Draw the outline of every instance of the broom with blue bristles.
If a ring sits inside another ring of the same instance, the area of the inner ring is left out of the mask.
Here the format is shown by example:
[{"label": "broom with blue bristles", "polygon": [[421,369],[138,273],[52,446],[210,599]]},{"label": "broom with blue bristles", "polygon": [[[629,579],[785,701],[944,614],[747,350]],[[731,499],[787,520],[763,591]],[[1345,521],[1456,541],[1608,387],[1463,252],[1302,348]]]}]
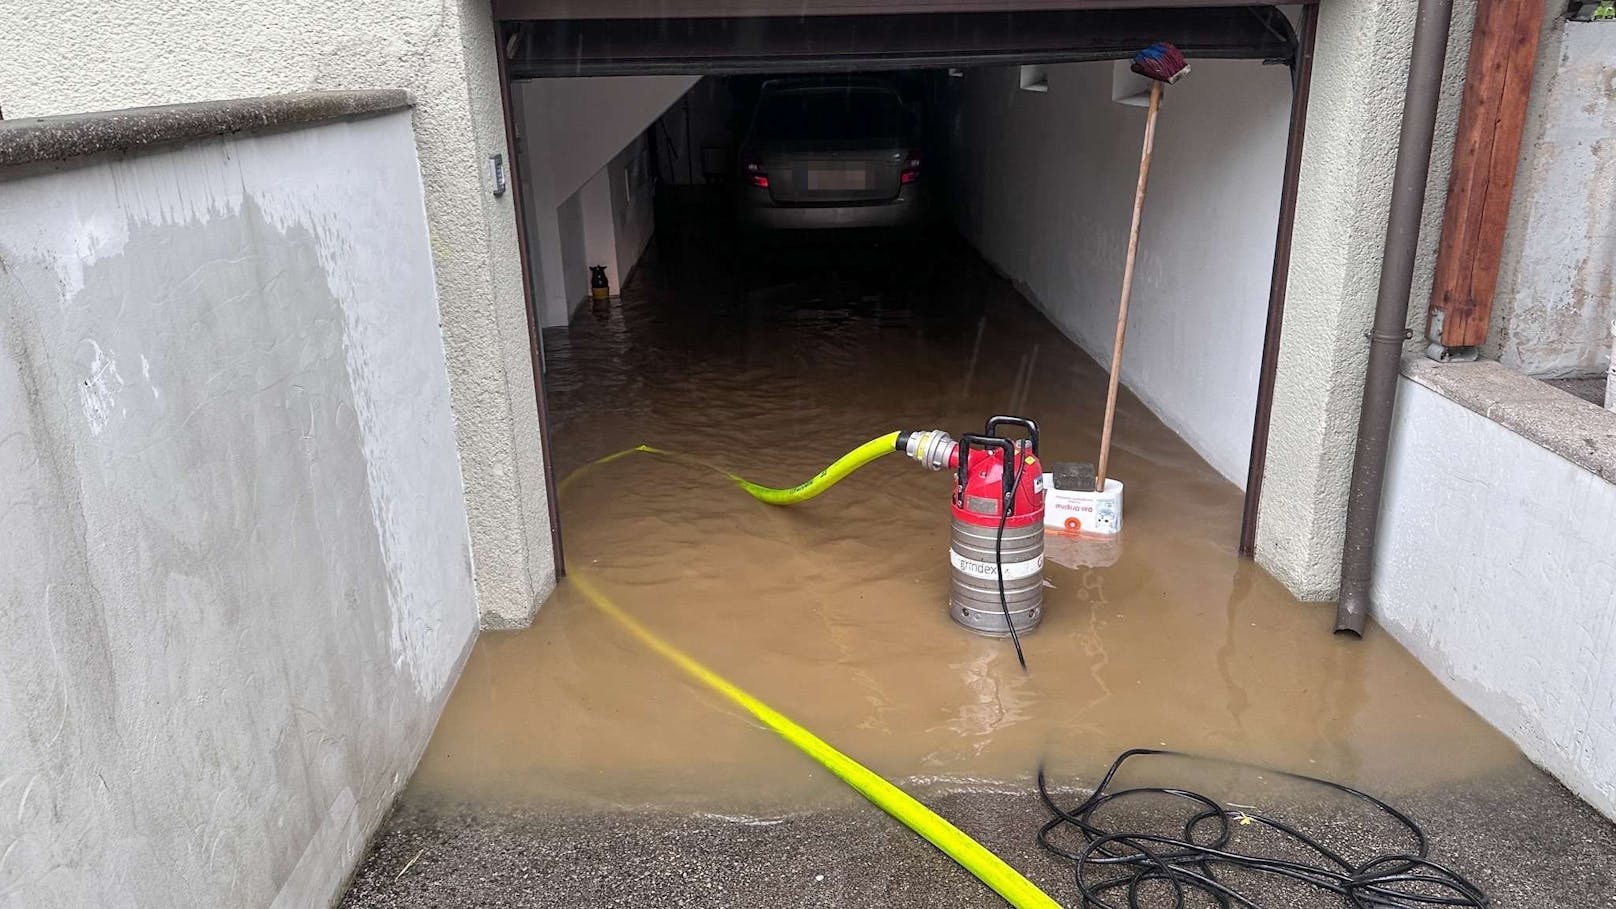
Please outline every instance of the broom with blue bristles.
[{"label": "broom with blue bristles", "polygon": [[1171,44],[1159,41],[1136,54],[1131,65],[1131,70],[1152,80],[1142,152],[1125,263],[1099,458],[1095,474],[1094,491],[1104,492],[1119,383],[1126,325],[1140,231],[1141,217],[1152,154],[1154,135],[1164,85],[1173,84],[1191,70],[1181,52]]}]

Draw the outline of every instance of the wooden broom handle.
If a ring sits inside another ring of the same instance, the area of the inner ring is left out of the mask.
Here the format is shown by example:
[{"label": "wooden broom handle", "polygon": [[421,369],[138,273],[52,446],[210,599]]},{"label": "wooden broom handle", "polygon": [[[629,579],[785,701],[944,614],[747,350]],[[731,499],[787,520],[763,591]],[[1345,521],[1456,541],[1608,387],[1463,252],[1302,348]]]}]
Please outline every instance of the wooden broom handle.
[{"label": "wooden broom handle", "polygon": [[1097,463],[1095,492],[1103,492],[1107,473],[1127,320],[1148,175],[1151,162],[1154,136],[1162,91],[1162,83],[1153,79],[1150,97],[1124,270],[1110,372],[1099,459]]}]

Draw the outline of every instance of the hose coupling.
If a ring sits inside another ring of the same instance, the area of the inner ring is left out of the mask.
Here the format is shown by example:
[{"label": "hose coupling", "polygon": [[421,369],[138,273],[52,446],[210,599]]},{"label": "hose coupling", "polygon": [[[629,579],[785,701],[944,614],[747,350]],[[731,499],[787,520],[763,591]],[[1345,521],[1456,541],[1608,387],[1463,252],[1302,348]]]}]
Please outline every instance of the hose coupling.
[{"label": "hose coupling", "polygon": [[931,470],[940,470],[948,467],[952,455],[956,447],[956,443],[948,433],[938,430],[901,432],[897,441],[897,449]]}]

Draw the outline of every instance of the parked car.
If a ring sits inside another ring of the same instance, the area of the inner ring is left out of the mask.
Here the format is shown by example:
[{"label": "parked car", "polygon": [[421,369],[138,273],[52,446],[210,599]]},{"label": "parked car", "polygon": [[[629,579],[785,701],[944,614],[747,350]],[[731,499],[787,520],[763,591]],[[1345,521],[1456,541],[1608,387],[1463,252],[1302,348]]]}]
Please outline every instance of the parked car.
[{"label": "parked car", "polygon": [[739,218],[743,228],[768,230],[908,227],[924,220],[918,121],[894,86],[881,80],[852,78],[770,80],[762,85],[738,158]]}]

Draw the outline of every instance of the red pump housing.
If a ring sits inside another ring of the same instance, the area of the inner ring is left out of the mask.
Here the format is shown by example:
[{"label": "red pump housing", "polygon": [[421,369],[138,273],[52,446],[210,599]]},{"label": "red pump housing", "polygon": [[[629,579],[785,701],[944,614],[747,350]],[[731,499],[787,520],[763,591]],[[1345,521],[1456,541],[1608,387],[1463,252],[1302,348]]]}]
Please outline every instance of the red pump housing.
[{"label": "red pump housing", "polygon": [[[993,636],[1014,636],[1034,630],[1042,618],[1045,496],[1042,467],[1038,455],[1038,426],[1031,418],[1000,415],[989,419],[982,434],[965,434],[956,443],[947,433],[932,430],[899,432],[895,448],[932,470],[949,469],[954,473],[949,555],[951,574],[949,606],[952,619],[976,633]],[[1027,434],[1025,439],[1012,439],[998,433],[1003,425],[1017,426]]]},{"label": "red pump housing", "polygon": [[[1036,422],[1023,417],[996,416],[988,420],[983,433],[962,435],[949,461],[955,472],[950,541],[951,582],[950,611],[954,620],[976,632],[991,635],[1015,635],[1033,630],[1041,620],[1043,597],[1042,580],[1045,500]],[[1028,434],[1026,439],[1012,439],[999,434],[1000,425],[1018,426]]]},{"label": "red pump housing", "polygon": [[[962,521],[983,527],[998,528],[1005,497],[1005,483],[1015,481],[1009,516],[1005,518],[1005,528],[1020,528],[1035,523],[1041,527],[1044,515],[1043,469],[1030,441],[998,439],[989,447],[975,447],[971,441],[981,437],[966,436],[950,458],[949,467],[957,471],[952,505],[954,516]],[[967,460],[964,471],[958,470],[962,450]],[[1007,453],[1012,459],[1008,472],[1005,463]]]}]

